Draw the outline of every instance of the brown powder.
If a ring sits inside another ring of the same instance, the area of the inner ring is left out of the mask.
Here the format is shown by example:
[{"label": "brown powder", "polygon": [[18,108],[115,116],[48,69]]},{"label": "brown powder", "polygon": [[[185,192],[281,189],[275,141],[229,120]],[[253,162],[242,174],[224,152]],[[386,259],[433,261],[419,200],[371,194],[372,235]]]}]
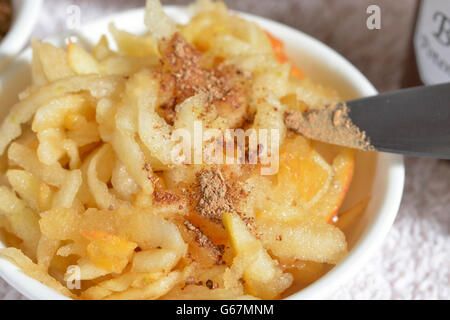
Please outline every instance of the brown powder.
[{"label": "brown powder", "polygon": [[197,177],[199,186],[200,198],[198,203],[196,209],[202,216],[208,218],[208,219],[217,223],[222,223],[222,215],[226,212],[233,212],[234,210],[233,204],[227,193],[227,185],[220,171],[218,170],[208,170],[206,171],[202,171]]},{"label": "brown powder", "polygon": [[201,247],[205,248],[210,249],[213,254],[220,260],[223,254],[223,247],[214,245],[214,243],[197,227],[193,225],[190,221],[186,220],[184,224],[188,231],[193,233],[195,236],[195,240],[199,245]]},{"label": "brown powder", "polygon": [[2,40],[5,35],[6,35],[10,28],[12,20],[12,8],[10,0],[0,0],[0,40]]},{"label": "brown powder", "polygon": [[[172,124],[175,118],[175,106],[181,103],[188,98],[200,93],[206,94],[208,103],[216,107],[220,115],[228,115],[238,119],[242,119],[247,110],[248,100],[247,92],[249,87],[248,80],[251,76],[230,65],[220,65],[210,70],[201,66],[201,53],[193,46],[186,41],[181,35],[177,33],[173,36],[171,40],[163,44],[161,49],[163,53],[162,62],[165,72],[160,74],[161,83],[160,102],[161,108],[160,112],[167,122]],[[235,126],[242,123],[231,121],[231,125]]]},{"label": "brown powder", "polygon": [[181,199],[182,198],[178,195],[174,193],[168,191],[162,190],[155,190],[153,194],[154,199],[156,203],[163,204],[171,204],[179,202]]},{"label": "brown powder", "polygon": [[352,121],[349,116],[349,109],[345,103],[333,104],[335,105],[326,106],[309,110],[303,113],[297,111],[285,113],[285,123],[287,128],[312,139],[348,147],[370,151],[375,150],[371,143],[365,132],[360,130]]},{"label": "brown powder", "polygon": [[257,238],[260,239],[262,235],[259,231],[254,217],[250,217],[241,212],[237,212],[240,217],[244,223],[245,223],[246,227],[250,233]]},{"label": "brown powder", "polygon": [[171,74],[175,82],[175,94],[177,98],[177,104],[192,96],[201,92],[207,93],[210,100],[218,99],[222,99],[227,89],[225,86],[225,79],[219,76],[214,72],[203,69],[200,64],[201,53],[185,40],[181,35],[176,33],[169,42],[163,45],[163,63]]}]

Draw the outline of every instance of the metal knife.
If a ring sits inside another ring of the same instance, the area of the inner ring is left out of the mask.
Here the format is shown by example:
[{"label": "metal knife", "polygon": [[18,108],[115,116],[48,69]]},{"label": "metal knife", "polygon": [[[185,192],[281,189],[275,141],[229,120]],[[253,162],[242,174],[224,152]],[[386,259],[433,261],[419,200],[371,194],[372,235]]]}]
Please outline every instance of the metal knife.
[{"label": "metal knife", "polygon": [[[435,158],[450,159],[450,83],[419,87],[390,92],[374,96],[345,102],[349,109],[349,116],[352,121],[360,130],[365,132],[375,150],[384,152],[397,153],[413,156],[418,156]],[[315,139],[312,135],[308,138]]]}]

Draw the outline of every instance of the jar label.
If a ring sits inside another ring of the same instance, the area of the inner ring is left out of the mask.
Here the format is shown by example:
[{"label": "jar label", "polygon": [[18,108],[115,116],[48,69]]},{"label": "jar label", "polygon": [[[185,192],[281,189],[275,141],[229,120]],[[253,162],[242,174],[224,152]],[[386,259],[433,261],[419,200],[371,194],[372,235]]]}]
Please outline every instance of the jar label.
[{"label": "jar label", "polygon": [[450,0],[423,0],[421,6],[415,33],[414,42],[415,50],[419,73],[422,80],[427,85],[450,82]]}]

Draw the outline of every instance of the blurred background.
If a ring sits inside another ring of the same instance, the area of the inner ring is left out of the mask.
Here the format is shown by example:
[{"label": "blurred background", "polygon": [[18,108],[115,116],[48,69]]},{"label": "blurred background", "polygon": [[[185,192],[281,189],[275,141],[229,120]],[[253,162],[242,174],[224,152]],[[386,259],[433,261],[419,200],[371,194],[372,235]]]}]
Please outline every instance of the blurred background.
[{"label": "blurred background", "polygon": [[[406,158],[406,186],[402,205],[394,226],[382,247],[361,272],[355,275],[353,281],[342,286],[331,298],[338,299],[450,299],[450,162],[439,160]],[[418,0],[228,0],[224,1],[232,9],[251,13],[275,20],[307,33],[330,46],[349,60],[381,91],[393,90],[406,86],[419,85],[412,44]],[[65,31],[67,8],[71,3],[80,7],[82,24],[118,11],[144,6],[146,0],[45,0],[43,11],[33,36],[40,38]],[[378,5],[381,10],[381,30],[370,30],[365,26],[368,15],[366,11],[369,5]],[[15,299],[22,298],[20,294],[0,280],[0,298]],[[164,5],[174,4],[183,5],[192,2],[188,0],[161,0]]]}]

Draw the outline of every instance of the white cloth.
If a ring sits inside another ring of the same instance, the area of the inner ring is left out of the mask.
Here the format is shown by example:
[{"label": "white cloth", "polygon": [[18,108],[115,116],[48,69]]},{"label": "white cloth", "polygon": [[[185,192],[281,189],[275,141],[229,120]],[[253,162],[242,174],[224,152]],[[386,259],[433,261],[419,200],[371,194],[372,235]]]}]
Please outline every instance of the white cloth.
[{"label": "white cloth", "polygon": [[[362,270],[349,282],[342,285],[339,290],[332,295],[332,299],[450,299],[450,161],[445,161],[407,158],[407,163],[405,193],[400,211],[393,227],[383,245]],[[120,10],[144,5],[144,1],[134,0],[120,1],[116,0],[100,1],[80,0],[76,1],[58,0],[46,0],[39,23],[33,36],[41,37],[60,32],[64,29],[67,16],[67,7],[72,4],[80,6],[82,22]],[[0,278],[0,299],[23,299],[25,298]],[[282,1],[279,6],[285,5],[285,14],[288,16],[290,5],[297,0]],[[270,11],[272,1],[247,0],[267,5]],[[231,3],[238,2],[229,0],[230,7],[235,8]],[[170,1],[186,3],[190,1]],[[250,5],[245,1],[245,6]],[[260,5],[257,10],[262,10]]]}]

